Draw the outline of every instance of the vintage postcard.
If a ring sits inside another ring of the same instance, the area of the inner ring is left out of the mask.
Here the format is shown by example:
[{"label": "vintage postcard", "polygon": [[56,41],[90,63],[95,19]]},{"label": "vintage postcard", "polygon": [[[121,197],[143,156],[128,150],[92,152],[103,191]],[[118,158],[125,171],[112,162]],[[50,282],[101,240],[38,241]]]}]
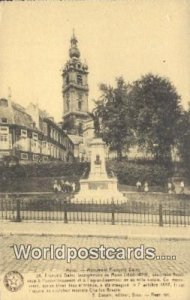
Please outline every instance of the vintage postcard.
[{"label": "vintage postcard", "polygon": [[151,300],[190,300],[190,117],[190,8],[188,0],[165,0],[71,1],[0,1],[0,242],[0,300],[108,299]]}]

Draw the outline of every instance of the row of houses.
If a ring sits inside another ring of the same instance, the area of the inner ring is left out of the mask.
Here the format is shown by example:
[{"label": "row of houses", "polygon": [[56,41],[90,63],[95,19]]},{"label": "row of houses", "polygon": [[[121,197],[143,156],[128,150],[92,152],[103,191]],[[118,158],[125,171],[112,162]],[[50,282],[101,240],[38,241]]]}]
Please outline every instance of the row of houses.
[{"label": "row of houses", "polygon": [[0,159],[1,161],[9,157],[17,158],[21,163],[42,162],[54,160],[71,161],[74,159],[74,143],[62,129],[62,124],[58,124],[51,118],[48,115],[45,111],[40,110],[37,104],[31,104],[26,108],[25,108],[9,99],[2,98],[0,101]]}]

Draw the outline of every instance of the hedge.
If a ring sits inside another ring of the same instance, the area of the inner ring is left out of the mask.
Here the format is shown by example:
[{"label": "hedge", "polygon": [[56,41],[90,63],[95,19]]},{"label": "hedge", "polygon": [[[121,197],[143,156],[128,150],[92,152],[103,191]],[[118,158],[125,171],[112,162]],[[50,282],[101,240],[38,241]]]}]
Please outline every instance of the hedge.
[{"label": "hedge", "polygon": [[[19,165],[7,167],[0,166],[0,187],[7,182],[14,181],[18,179],[25,178],[36,177],[34,178],[45,177],[49,177],[53,178],[58,177],[64,177],[76,181],[81,178],[88,177],[90,166],[89,162],[77,162],[73,163],[55,162],[43,164],[23,165]],[[107,162],[107,171],[110,176],[116,175],[118,179],[120,184],[135,185],[138,179],[142,182],[148,181],[149,184],[154,185],[165,185],[167,181],[168,177],[172,175],[168,168],[154,163],[150,163],[146,162],[142,163],[137,163],[126,161],[111,160]]]},{"label": "hedge", "polygon": [[79,162],[73,163],[55,162],[51,162],[51,163],[42,164],[22,165],[17,165],[8,167],[2,166],[0,168],[1,180],[4,176],[5,179],[11,178],[24,177],[62,177],[62,176],[78,178],[86,176],[87,177],[88,176],[89,168],[90,166],[88,162],[85,162],[81,163]]},{"label": "hedge", "polygon": [[119,162],[115,160],[111,161],[108,161],[107,164],[108,173],[112,173],[112,172],[116,175],[118,179],[120,184],[133,185],[135,185],[139,179],[142,183],[146,181],[151,185],[162,185],[162,186],[166,184],[168,179],[172,175],[170,170],[164,166],[161,166],[157,164],[151,163],[137,164],[139,163],[132,163],[128,161],[123,161]]}]

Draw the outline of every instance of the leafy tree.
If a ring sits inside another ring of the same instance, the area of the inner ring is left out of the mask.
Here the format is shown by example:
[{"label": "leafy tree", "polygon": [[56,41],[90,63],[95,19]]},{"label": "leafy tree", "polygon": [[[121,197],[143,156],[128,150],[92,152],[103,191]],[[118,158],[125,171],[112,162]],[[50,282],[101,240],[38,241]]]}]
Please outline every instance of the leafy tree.
[{"label": "leafy tree", "polygon": [[133,123],[136,135],[137,142],[140,147],[146,151],[153,154],[156,160],[160,163],[171,162],[171,147],[175,144],[177,127],[181,112],[180,101],[180,97],[177,93],[175,88],[168,79],[151,74],[147,74],[132,84],[129,94],[131,115],[133,119],[134,123]]},{"label": "leafy tree", "polygon": [[189,176],[190,174],[190,169],[189,171],[190,161],[190,104],[189,107],[188,111],[183,111],[183,114],[182,112],[181,117],[178,124],[178,132],[177,143],[178,153],[180,157],[184,168],[188,174]]},{"label": "leafy tree", "polygon": [[[96,129],[99,135],[101,133],[103,140],[110,146],[110,150],[114,150],[117,151],[118,160],[122,158],[122,151],[125,147],[129,148],[133,141],[133,131],[131,125],[131,118],[128,112],[128,87],[125,83],[122,77],[116,79],[116,88],[103,84],[100,85],[100,89],[102,94],[100,98],[96,103],[95,115],[96,123]],[[96,121],[98,117],[99,121]]]}]

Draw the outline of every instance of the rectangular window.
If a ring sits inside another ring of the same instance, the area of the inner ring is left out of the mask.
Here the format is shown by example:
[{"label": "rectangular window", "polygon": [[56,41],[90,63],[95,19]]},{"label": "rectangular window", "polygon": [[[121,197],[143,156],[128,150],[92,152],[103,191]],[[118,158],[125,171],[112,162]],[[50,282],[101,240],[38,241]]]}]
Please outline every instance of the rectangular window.
[{"label": "rectangular window", "polygon": [[82,85],[82,77],[79,73],[77,76],[77,83],[78,85]]},{"label": "rectangular window", "polygon": [[54,140],[58,141],[57,140],[57,134],[58,134],[56,130],[54,128]]},{"label": "rectangular window", "polygon": [[0,153],[0,157],[1,159],[5,156],[9,156],[10,154],[10,153],[5,151],[1,151]]},{"label": "rectangular window", "polygon": [[38,139],[38,134],[33,132],[32,135],[33,140],[37,141]]},{"label": "rectangular window", "polygon": [[4,134],[0,134],[0,142],[7,143],[8,141],[8,135]]},{"label": "rectangular window", "polygon": [[39,160],[39,155],[33,154],[33,160]]},{"label": "rectangular window", "polygon": [[53,138],[53,133],[54,135],[53,129],[54,128],[50,127],[50,137]]},{"label": "rectangular window", "polygon": [[9,128],[5,126],[0,126],[0,132],[4,133],[8,133],[9,132]]},{"label": "rectangular window", "polygon": [[3,118],[1,119],[2,123],[7,123],[8,122],[7,118]]},{"label": "rectangular window", "polygon": [[26,160],[28,160],[28,154],[26,153],[21,153],[21,159]]},{"label": "rectangular window", "polygon": [[21,129],[21,137],[27,138],[27,130]]}]

